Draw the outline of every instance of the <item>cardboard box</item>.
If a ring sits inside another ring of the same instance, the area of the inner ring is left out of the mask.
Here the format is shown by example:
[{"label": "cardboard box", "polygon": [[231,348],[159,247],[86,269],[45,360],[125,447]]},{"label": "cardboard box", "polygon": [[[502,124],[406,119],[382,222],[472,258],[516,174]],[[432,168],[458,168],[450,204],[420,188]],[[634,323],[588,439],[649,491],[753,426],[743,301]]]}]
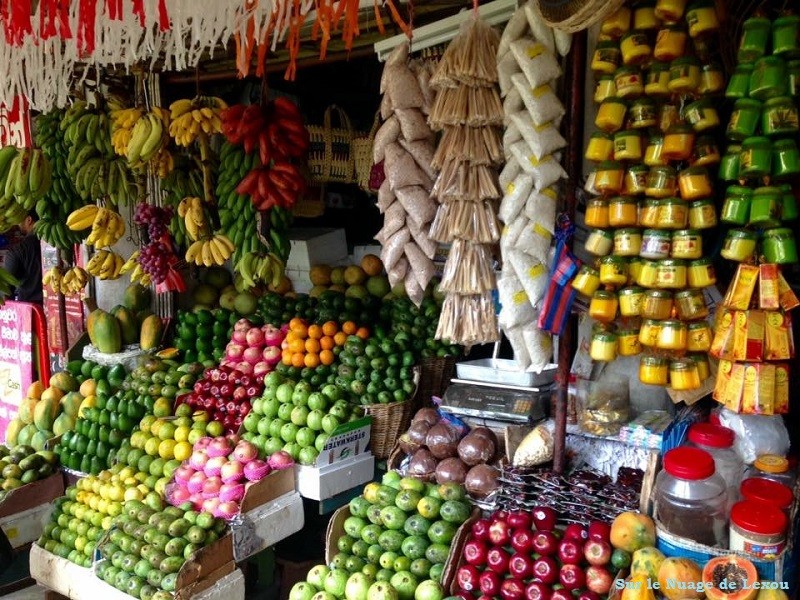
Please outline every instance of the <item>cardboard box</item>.
[{"label": "cardboard box", "polygon": [[282,469],[284,470],[273,471],[266,477],[248,487],[242,500],[240,505],[242,513],[255,510],[286,494],[296,491],[294,469]]},{"label": "cardboard box", "polygon": [[291,249],[286,265],[286,269],[299,270],[308,270],[313,266],[319,264],[331,264],[348,256],[345,229],[318,228],[312,229],[291,229],[290,234]]},{"label": "cardboard box", "polygon": [[27,510],[0,519],[0,527],[13,548],[20,548],[37,540],[42,534],[44,525],[51,512],[53,507],[52,503],[45,503]]},{"label": "cardboard box", "polygon": [[374,478],[374,457],[371,453],[367,452],[343,461],[336,462],[323,468],[317,467],[297,466],[297,486],[301,496],[314,500],[321,501],[329,498],[370,481]]},{"label": "cardboard box", "polygon": [[45,504],[49,505],[53,500],[64,495],[64,479],[61,472],[57,472],[49,477],[9,491],[0,504],[0,520],[11,515],[15,515]]}]

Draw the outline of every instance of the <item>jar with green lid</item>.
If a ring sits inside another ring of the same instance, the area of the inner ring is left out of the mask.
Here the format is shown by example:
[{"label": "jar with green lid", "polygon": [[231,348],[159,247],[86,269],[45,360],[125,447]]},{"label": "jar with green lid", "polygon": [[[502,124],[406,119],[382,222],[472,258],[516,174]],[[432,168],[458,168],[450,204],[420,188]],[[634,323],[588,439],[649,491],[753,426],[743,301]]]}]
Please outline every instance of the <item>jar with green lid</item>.
[{"label": "jar with green lid", "polygon": [[656,0],[655,15],[663,21],[678,21],[683,16],[686,5],[686,0]]},{"label": "jar with green lid", "polygon": [[677,187],[677,174],[675,169],[670,166],[651,167],[648,173],[645,192],[648,197],[657,198],[665,198],[676,195]]},{"label": "jar with green lid", "polygon": [[713,136],[699,136],[695,142],[690,160],[691,166],[709,166],[719,164],[721,157],[716,141]]},{"label": "jar with green lid", "polygon": [[748,19],[743,23],[743,30],[737,54],[737,63],[751,63],[763,56],[765,54],[770,34],[771,26],[771,21],[764,17],[755,16]]},{"label": "jar with green lid", "polygon": [[756,250],[757,234],[746,230],[736,229],[732,229],[727,233],[723,247],[720,253],[722,257],[735,262],[744,262],[751,258]]},{"label": "jar with green lid", "polygon": [[699,259],[702,255],[702,237],[699,230],[689,229],[684,230],[678,230],[673,233],[672,240],[671,257],[679,259]]},{"label": "jar with green lid", "polygon": [[605,99],[598,108],[595,120],[595,125],[600,129],[608,133],[613,133],[621,129],[625,121],[627,110],[627,105],[625,101],[618,97],[611,97]]},{"label": "jar with green lid", "polygon": [[646,319],[663,320],[667,319],[671,316],[673,307],[673,296],[671,292],[666,290],[650,289],[644,292],[641,310],[641,316]]},{"label": "jar with green lid", "polygon": [[752,194],[752,189],[742,186],[735,185],[727,187],[725,198],[722,208],[720,218],[723,223],[740,226],[746,225],[749,219]]},{"label": "jar with green lid", "polygon": [[647,33],[643,31],[633,30],[622,36],[620,43],[620,49],[622,53],[622,60],[624,65],[639,65],[648,62],[652,54],[652,48]]},{"label": "jar with green lid", "polygon": [[648,96],[655,97],[668,97],[671,93],[669,88],[670,70],[670,64],[663,62],[654,61],[650,65],[647,71],[645,82],[645,92]]},{"label": "jar with green lid", "polygon": [[621,163],[614,161],[602,161],[595,169],[594,174],[595,178],[594,183],[595,189],[602,193],[609,194],[619,193],[621,191],[624,174],[624,168]]},{"label": "jar with green lid", "polygon": [[781,58],[776,56],[766,56],[756,61],[750,80],[749,93],[750,97],[763,101],[772,98],[787,94],[788,84],[786,65],[785,61]]},{"label": "jar with green lid", "polygon": [[629,287],[619,290],[618,294],[620,315],[624,317],[637,317],[641,314],[642,304],[645,291],[639,287]]},{"label": "jar with green lid", "polygon": [[656,347],[663,350],[676,351],[681,351],[686,349],[688,338],[688,329],[687,324],[681,321],[671,319],[662,322]]},{"label": "jar with green lid", "polygon": [[677,198],[667,198],[659,200],[658,222],[657,227],[661,229],[685,229],[688,222],[688,205],[683,201]]},{"label": "jar with green lid", "polygon": [[681,198],[686,201],[690,201],[710,197],[713,193],[713,185],[711,176],[705,167],[700,167],[694,166],[681,170],[678,176],[678,186]]},{"label": "jar with green lid", "polygon": [[618,98],[632,99],[642,95],[644,91],[644,83],[641,70],[637,67],[624,66],[616,70],[614,76],[614,83]]},{"label": "jar with green lid", "polygon": [[647,356],[643,356],[640,360],[639,373],[639,378],[640,382],[647,385],[662,386],[667,386],[669,381],[669,363],[667,359],[663,358]]},{"label": "jar with green lid", "polygon": [[630,30],[631,26],[631,9],[625,5],[615,11],[609,14],[601,21],[600,28],[600,35],[617,39]]},{"label": "jar with green lid", "polygon": [[642,129],[655,126],[657,122],[658,112],[656,104],[651,98],[643,97],[633,101],[628,111],[630,126],[634,129]]},{"label": "jar with green lid", "polygon": [[[691,352],[706,352],[710,350],[713,334],[709,325],[706,321],[689,323],[688,329],[687,350]],[[705,379],[705,376],[700,379]]]},{"label": "jar with green lid", "polygon": [[664,144],[662,152],[662,156],[668,160],[688,160],[691,154],[696,135],[692,127],[684,123],[678,122],[669,126],[664,136]]},{"label": "jar with green lid", "polygon": [[700,64],[698,60],[691,56],[686,56],[672,61],[670,65],[670,79],[668,86],[671,92],[688,94],[696,92],[700,84]]},{"label": "jar with green lid", "polygon": [[[691,360],[695,363],[701,383],[710,377],[710,367],[707,354],[701,353],[696,353],[687,355],[687,359]],[[697,323],[693,324],[690,324],[690,338],[689,345],[691,345],[692,325],[709,326],[706,324]],[[699,337],[700,326],[696,328],[696,333]]]},{"label": "jar with green lid", "polygon": [[729,139],[740,141],[753,136],[760,121],[762,106],[761,102],[747,98],[736,100],[728,125],[726,132]]},{"label": "jar with green lid", "polygon": [[710,258],[702,258],[697,260],[689,262],[687,268],[687,277],[690,288],[704,288],[715,284],[717,280],[714,267]]},{"label": "jar with green lid", "polygon": [[687,391],[699,389],[702,383],[699,376],[697,365],[694,360],[686,358],[671,360],[669,368],[670,387],[676,391]]},{"label": "jar with green lid", "polygon": [[638,257],[631,257],[628,261],[628,285],[633,285],[637,283],[639,276],[644,265],[644,260]]},{"label": "jar with green lid", "polygon": [[616,317],[618,306],[618,299],[616,293],[603,290],[597,290],[592,296],[589,308],[589,314],[591,318],[604,323],[611,323]]},{"label": "jar with green lid", "polygon": [[792,221],[798,217],[798,210],[797,201],[792,190],[792,186],[787,184],[783,184],[780,186],[781,192],[781,205],[782,213],[781,217],[783,222]]},{"label": "jar with green lid", "polygon": [[654,347],[656,346],[661,329],[661,321],[646,319],[641,323],[639,334],[639,340],[641,345],[645,347]]},{"label": "jar with green lid", "polygon": [[773,54],[778,55],[795,56],[800,54],[800,16],[796,15],[784,15],[774,20],[772,24],[772,48]]},{"label": "jar with green lid", "polygon": [[762,250],[765,258],[768,263],[777,264],[794,264],[798,262],[798,257],[795,239],[792,230],[788,228],[778,228],[765,231],[762,243]]},{"label": "jar with green lid", "polygon": [[635,227],[638,223],[638,204],[636,199],[626,196],[613,197],[609,202],[609,226],[616,228]]},{"label": "jar with green lid", "polygon": [[689,203],[688,220],[690,228],[700,230],[714,228],[717,224],[717,218],[716,209],[713,201],[709,199],[701,199]]},{"label": "jar with green lid", "polygon": [[685,28],[677,24],[666,24],[662,26],[657,35],[653,55],[656,60],[669,62],[683,56],[685,52],[688,36]]},{"label": "jar with green lid", "polygon": [[750,79],[753,69],[753,64],[739,64],[736,67],[728,83],[725,93],[725,97],[732,99],[741,99],[748,98]]},{"label": "jar with green lid", "polygon": [[653,199],[646,199],[641,205],[639,209],[638,224],[640,227],[651,228],[657,228],[659,223],[660,201]]},{"label": "jar with green lid", "polygon": [[756,227],[765,228],[776,227],[780,224],[781,208],[780,204],[781,198],[781,192],[780,188],[772,186],[765,186],[754,189],[751,202],[749,225]]},{"label": "jar with green lid", "polygon": [[651,288],[655,287],[656,283],[658,263],[654,261],[647,260],[642,263],[640,272],[635,282],[640,286],[647,288]]},{"label": "jar with green lid", "polygon": [[687,121],[696,132],[702,132],[720,125],[720,120],[716,109],[709,99],[704,98],[687,105],[684,114]]},{"label": "jar with green lid", "polygon": [[749,137],[742,142],[740,157],[740,167],[739,174],[740,178],[757,177],[763,177],[771,174],[772,162],[772,145],[769,139],[765,137]]},{"label": "jar with green lid", "polygon": [[638,355],[641,351],[641,344],[638,339],[639,331],[638,329],[623,329],[618,332],[618,356],[631,356]]},{"label": "jar with green lid", "polygon": [[701,71],[701,76],[700,85],[697,92],[702,95],[714,95],[722,92],[725,88],[725,76],[721,66],[716,63],[704,64]]},{"label": "jar with green lid", "polygon": [[606,228],[610,225],[608,220],[609,212],[608,204],[603,198],[594,198],[587,201],[587,204],[585,214],[585,222],[588,227],[595,228]]},{"label": "jar with green lid", "polygon": [[603,75],[596,81],[593,99],[596,104],[600,104],[603,101],[608,98],[617,96],[615,83],[615,79],[613,75]]},{"label": "jar with green lid", "polygon": [[[657,128],[666,134],[674,125],[685,125],[682,120],[679,107],[675,104],[671,103],[662,103],[659,108],[658,121]],[[693,132],[689,126],[685,126],[690,130]]]},{"label": "jar with green lid", "polygon": [[659,166],[664,166],[668,164],[667,158],[663,156],[664,137],[660,134],[655,134],[650,137],[645,151],[644,164],[650,167]]},{"label": "jar with green lid", "polygon": [[705,318],[709,316],[709,310],[705,302],[704,294],[701,289],[691,289],[679,291],[675,295],[675,305],[678,318],[684,321],[693,321]]},{"label": "jar with green lid", "polygon": [[718,173],[719,178],[724,181],[738,181],[740,164],[739,161],[741,149],[741,146],[737,145],[729,145],[725,154],[721,157]]},{"label": "jar with green lid", "polygon": [[684,289],[687,285],[687,266],[685,261],[673,259],[659,261],[657,264],[656,283],[656,287],[660,289]]},{"label": "jar with green lid", "polygon": [[788,94],[796,98],[800,96],[800,60],[792,60],[787,63],[788,81]]},{"label": "jar with green lid", "polygon": [[597,291],[600,285],[599,272],[588,265],[583,264],[572,282],[572,287],[579,293],[585,296],[590,297]]},{"label": "jar with green lid", "polygon": [[584,245],[586,251],[596,256],[605,256],[611,253],[613,246],[613,236],[612,232],[601,229],[594,229],[588,235]]},{"label": "jar with green lid", "polygon": [[644,0],[641,2],[637,2],[633,8],[633,29],[648,30],[656,29],[659,25],[659,18],[655,13],[655,0]]},{"label": "jar with green lid", "polygon": [[657,260],[669,258],[670,254],[672,237],[670,232],[653,229],[645,229],[642,234],[642,244],[639,255],[646,259]]},{"label": "jar with green lid", "polygon": [[773,148],[772,173],[775,178],[782,179],[790,178],[800,173],[800,154],[796,143],[793,138],[774,141]]},{"label": "jar with green lid", "polygon": [[688,25],[689,35],[694,38],[719,30],[720,25],[716,11],[715,5],[712,0],[701,0],[688,5],[686,12],[686,21]]},{"label": "jar with green lid", "polygon": [[641,160],[643,156],[643,147],[641,136],[638,130],[632,129],[617,132],[614,135],[614,160],[621,161],[637,162]]},{"label": "jar with green lid", "polygon": [[623,182],[623,187],[622,194],[629,196],[636,196],[645,194],[646,184],[646,179],[649,168],[645,165],[631,165],[626,170]]},{"label": "jar with green lid", "polygon": [[609,362],[615,360],[617,356],[617,335],[610,332],[597,332],[593,334],[590,346],[590,355],[592,360],[600,362]]},{"label": "jar with green lid", "polygon": [[614,235],[613,254],[616,256],[628,257],[633,256],[638,256],[641,248],[642,238],[641,231],[637,228],[625,228],[615,230]]},{"label": "jar with green lid", "polygon": [[787,96],[769,99],[765,102],[762,111],[762,132],[769,137],[786,135],[791,136],[797,135],[800,130],[798,123],[798,109],[792,98]]},{"label": "jar with green lid", "polygon": [[595,131],[590,137],[585,153],[585,158],[590,161],[595,162],[601,162],[613,159],[614,144],[612,135],[601,131]]},{"label": "jar with green lid", "polygon": [[613,40],[606,40],[597,42],[591,63],[591,70],[598,74],[613,75],[614,72],[622,62],[622,55],[618,43]]},{"label": "jar with green lid", "polygon": [[627,272],[627,263],[625,259],[619,256],[607,256],[600,259],[599,263],[600,267],[599,271],[601,284],[612,286],[620,286],[626,284],[628,279]]}]

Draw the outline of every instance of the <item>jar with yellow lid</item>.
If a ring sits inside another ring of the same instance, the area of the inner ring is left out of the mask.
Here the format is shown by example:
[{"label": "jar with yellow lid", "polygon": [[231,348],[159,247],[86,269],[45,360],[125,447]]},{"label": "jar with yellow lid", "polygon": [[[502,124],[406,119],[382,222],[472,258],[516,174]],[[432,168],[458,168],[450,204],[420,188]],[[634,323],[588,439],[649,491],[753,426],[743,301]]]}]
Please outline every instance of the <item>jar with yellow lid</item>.
[{"label": "jar with yellow lid", "polygon": [[608,98],[617,96],[615,82],[613,75],[603,75],[596,81],[593,99],[596,104],[599,104]]},{"label": "jar with yellow lid", "polygon": [[614,236],[613,254],[616,256],[630,257],[631,256],[638,256],[641,248],[642,240],[641,230],[635,228],[615,229]]},{"label": "jar with yellow lid", "polygon": [[593,334],[590,346],[590,356],[594,361],[603,362],[610,362],[616,359],[617,355],[617,335],[610,332],[597,332]]},{"label": "jar with yellow lid", "polygon": [[683,125],[679,107],[675,104],[669,103],[664,103],[659,107],[657,128],[666,134],[674,125]]},{"label": "jar with yellow lid", "polygon": [[685,229],[688,222],[688,205],[680,199],[674,198],[667,198],[659,201],[659,207],[657,227],[661,229]]},{"label": "jar with yellow lid", "polygon": [[641,351],[641,344],[639,340],[639,331],[636,329],[625,329],[619,331],[617,336],[618,346],[617,350],[618,356],[633,356],[638,355]]},{"label": "jar with yellow lid", "polygon": [[606,40],[597,42],[591,63],[591,70],[596,73],[601,74],[613,75],[614,72],[622,62],[622,55],[618,43],[613,40]]},{"label": "jar with yellow lid", "polygon": [[785,96],[770,99],[765,102],[763,106],[761,122],[762,124],[762,132],[769,137],[781,136],[785,135],[790,136],[796,136],[800,130],[798,122],[798,108],[791,97]]},{"label": "jar with yellow lid", "polygon": [[735,68],[726,88],[725,97],[732,99],[737,99],[747,98],[749,91],[749,83],[753,68],[753,64],[738,64]]},{"label": "jar with yellow lid", "polygon": [[623,64],[628,65],[639,65],[647,62],[651,57],[652,53],[652,49],[646,32],[642,31],[633,30],[622,36],[620,43]]},{"label": "jar with yellow lid", "polygon": [[674,299],[677,314],[678,318],[684,321],[693,321],[706,318],[709,314],[708,306],[707,308],[702,290],[698,289],[688,289],[676,293]]},{"label": "jar with yellow lid", "polygon": [[632,102],[628,112],[630,127],[634,129],[643,129],[657,125],[658,113],[657,106],[653,100],[649,98],[644,97],[638,98]]},{"label": "jar with yellow lid", "polygon": [[[694,354],[690,354],[686,357],[693,361],[696,365],[700,381],[703,382],[709,378],[711,373],[710,370],[710,366],[707,354],[701,353],[696,353]],[[699,322],[692,325],[701,325]]]},{"label": "jar with yellow lid", "polygon": [[584,245],[586,251],[596,256],[605,256],[611,253],[614,239],[612,232],[601,229],[594,229],[589,234]]},{"label": "jar with yellow lid", "polygon": [[616,317],[618,306],[618,300],[617,295],[613,292],[602,290],[597,290],[592,296],[589,308],[589,314],[591,318],[603,323],[611,323]]},{"label": "jar with yellow lid", "polygon": [[792,190],[792,186],[788,184],[783,184],[780,186],[782,197],[781,195],[782,221],[792,221],[798,217],[798,208],[797,201]]},{"label": "jar with yellow lid", "polygon": [[690,228],[700,230],[714,228],[717,224],[717,216],[714,202],[708,199],[701,199],[689,203],[688,218]]},{"label": "jar with yellow lid", "polygon": [[621,67],[614,73],[614,82],[618,97],[626,99],[632,99],[641,95],[644,91],[644,83],[641,70],[637,67]]},{"label": "jar with yellow lid", "polygon": [[750,81],[749,93],[750,97],[758,100],[765,101],[771,98],[787,95],[788,87],[787,67],[784,60],[777,56],[766,56],[759,59],[755,62]]},{"label": "jar with yellow lid", "polygon": [[671,254],[672,258],[690,260],[702,258],[702,237],[699,230],[687,229],[685,230],[678,230],[673,233]]},{"label": "jar with yellow lid", "polygon": [[759,136],[749,137],[742,142],[739,165],[739,178],[758,177],[764,177],[770,174],[772,166],[772,144],[768,138]]},{"label": "jar with yellow lid", "polygon": [[607,256],[600,259],[600,267],[599,271],[601,284],[609,286],[620,286],[625,284],[628,280],[627,263],[624,258],[617,256]]},{"label": "jar with yellow lid", "polygon": [[713,186],[710,174],[704,167],[690,167],[681,171],[678,176],[678,185],[682,199],[688,201],[710,197],[713,193]]},{"label": "jar with yellow lid", "polygon": [[627,287],[618,291],[619,305],[619,310],[622,317],[638,317],[641,313],[642,303],[644,296],[644,289],[637,287]]},{"label": "jar with yellow lid", "polygon": [[762,186],[754,190],[752,196],[750,212],[749,225],[764,228],[776,227],[780,225],[781,211],[781,205],[780,207],[782,193],[780,188],[772,186]]},{"label": "jar with yellow lid", "polygon": [[646,319],[653,319],[659,321],[669,319],[672,313],[673,305],[673,298],[671,292],[664,290],[654,290],[652,289],[645,292],[641,308],[641,316]]},{"label": "jar with yellow lid", "polygon": [[639,340],[641,345],[647,347],[656,347],[661,331],[661,325],[662,321],[648,319],[644,319],[640,327]]},{"label": "jar with yellow lid", "polygon": [[669,160],[688,160],[691,156],[695,138],[695,133],[691,126],[684,124],[673,124],[667,131],[664,136],[664,143],[662,156]]},{"label": "jar with yellow lid", "polygon": [[638,223],[638,206],[637,201],[633,198],[622,196],[612,198],[609,202],[609,226],[616,228],[635,227]]},{"label": "jar with yellow lid", "polygon": [[697,92],[702,95],[715,95],[722,92],[725,88],[725,77],[721,66],[716,63],[702,65],[700,85]]},{"label": "jar with yellow lid", "polygon": [[632,162],[641,160],[643,155],[642,140],[638,130],[631,129],[618,132],[614,134],[614,153],[613,158],[617,161],[628,161]]},{"label": "jar with yellow lid", "polygon": [[585,154],[585,158],[590,161],[599,162],[610,160],[613,158],[614,148],[614,139],[612,135],[598,131],[593,133],[590,137]]},{"label": "jar with yellow lid", "polygon": [[629,196],[636,196],[645,194],[646,184],[646,177],[649,170],[646,165],[631,165],[626,170],[623,181],[623,187],[622,194]]},{"label": "jar with yellow lid", "polygon": [[656,347],[663,350],[676,351],[681,351],[686,349],[688,342],[688,329],[687,324],[681,321],[669,319],[661,322],[661,327]]},{"label": "jar with yellow lid", "polygon": [[694,38],[717,31],[720,26],[713,0],[700,0],[689,5],[686,10],[686,20],[689,30],[689,35]]},{"label": "jar with yellow lid", "polygon": [[688,36],[686,30],[678,24],[671,24],[662,26],[657,35],[656,41],[653,53],[655,59],[659,61],[666,61],[670,62],[684,55]]},{"label": "jar with yellow lid", "polygon": [[733,185],[726,188],[725,199],[722,207],[721,216],[722,222],[734,225],[742,226],[746,225],[749,219],[751,202],[753,193],[752,189],[744,186]]},{"label": "jar with yellow lid", "polygon": [[726,134],[729,139],[737,141],[743,140],[751,136],[753,136],[760,121],[762,106],[761,102],[748,98],[743,98],[736,101],[727,127]]},{"label": "jar with yellow lid", "polygon": [[600,284],[599,272],[588,265],[582,265],[572,282],[572,287],[579,293],[590,298],[599,288]]},{"label": "jar with yellow lid", "polygon": [[645,193],[648,197],[657,198],[667,198],[675,195],[677,188],[677,175],[675,169],[669,166],[657,166],[650,168],[647,177]]},{"label": "jar with yellow lid", "polygon": [[595,198],[588,201],[585,214],[585,222],[588,227],[595,228],[605,228],[609,227],[609,207],[608,202],[601,198]]},{"label": "jar with yellow lid", "polygon": [[660,213],[659,201],[654,199],[646,199],[641,205],[639,211],[639,219],[638,224],[640,227],[651,228],[658,228],[659,211]]},{"label": "jar with yellow lid", "polygon": [[627,104],[620,98],[616,97],[612,97],[604,100],[599,107],[594,121],[596,126],[603,131],[609,133],[613,133],[621,129],[625,121],[627,110]]},{"label": "jar with yellow lid", "polygon": [[644,260],[638,257],[631,257],[628,262],[628,285],[634,285],[637,281],[642,269],[644,264]]},{"label": "jar with yellow lid", "polygon": [[663,151],[664,139],[663,135],[657,134],[659,135],[652,135],[649,139],[649,141],[645,151],[644,164],[650,167],[662,166],[666,166],[668,163],[667,157],[663,156]]},{"label": "jar with yellow lid", "polygon": [[596,190],[605,194],[616,194],[621,192],[624,175],[624,168],[622,164],[616,161],[603,161],[594,169],[594,185]]},{"label": "jar with yellow lid", "polygon": [[740,165],[740,157],[741,147],[738,145],[729,145],[725,153],[722,157],[720,163],[718,173],[719,178],[724,181],[738,181]]},{"label": "jar with yellow lid", "polygon": [[647,288],[652,288],[656,286],[658,265],[659,264],[655,261],[644,260],[641,264],[641,268],[636,280],[636,283],[640,286]]},{"label": "jar with yellow lid", "polygon": [[716,142],[712,136],[701,136],[696,139],[690,160],[691,166],[708,166],[720,164],[721,156]]},{"label": "jar with yellow lid", "polygon": [[689,324],[688,329],[687,350],[691,352],[709,352],[713,335],[710,325],[705,321],[697,321]]},{"label": "jar with yellow lid", "polygon": [[659,260],[669,258],[671,247],[671,235],[669,232],[653,229],[645,229],[642,235],[642,244],[640,254],[642,258],[653,260]]},{"label": "jar with yellow lid", "polygon": [[644,356],[640,359],[639,372],[639,378],[640,382],[647,385],[662,386],[668,386],[669,367],[667,359],[649,356]]},{"label": "jar with yellow lid", "polygon": [[716,276],[714,267],[710,258],[702,258],[689,262],[687,270],[688,270],[687,277],[689,286],[693,288],[702,288],[717,284]]},{"label": "jar with yellow lid", "polygon": [[725,239],[723,247],[720,253],[722,257],[732,261],[741,262],[746,261],[752,257],[756,248],[757,234],[746,230],[733,229],[728,232]]},{"label": "jar with yellow lid", "polygon": [[664,21],[678,21],[683,16],[686,5],[686,0],[657,0],[655,8],[655,16]]},{"label": "jar with yellow lid", "polygon": [[668,86],[673,93],[681,93],[688,94],[695,93],[698,89],[700,85],[700,64],[698,60],[691,56],[687,56],[676,59],[670,63],[670,80]]},{"label": "jar with yellow lid", "polygon": [[619,38],[630,30],[632,13],[631,9],[626,6],[622,6],[603,20],[601,24],[600,30],[602,34],[607,35],[613,38]]},{"label": "jar with yellow lid", "polygon": [[755,16],[745,20],[737,54],[737,63],[751,63],[765,55],[772,23],[769,19],[762,16]]},{"label": "jar with yellow lid", "polygon": [[687,391],[701,388],[701,383],[696,363],[688,358],[674,359],[670,363],[670,387],[676,391]]},{"label": "jar with yellow lid", "polygon": [[656,287],[660,289],[684,289],[687,285],[687,269],[686,262],[682,260],[672,259],[668,259],[657,262],[656,279]]},{"label": "jar with yellow lid", "polygon": [[761,454],[756,459],[752,466],[747,469],[744,477],[756,477],[768,479],[785,485],[791,489],[794,489],[795,481],[795,475],[790,467],[789,462],[785,457],[775,454]]},{"label": "jar with yellow lid", "polygon": [[696,132],[702,132],[720,125],[720,120],[716,109],[710,100],[705,98],[696,101],[688,105],[685,110],[684,114],[687,121]]}]

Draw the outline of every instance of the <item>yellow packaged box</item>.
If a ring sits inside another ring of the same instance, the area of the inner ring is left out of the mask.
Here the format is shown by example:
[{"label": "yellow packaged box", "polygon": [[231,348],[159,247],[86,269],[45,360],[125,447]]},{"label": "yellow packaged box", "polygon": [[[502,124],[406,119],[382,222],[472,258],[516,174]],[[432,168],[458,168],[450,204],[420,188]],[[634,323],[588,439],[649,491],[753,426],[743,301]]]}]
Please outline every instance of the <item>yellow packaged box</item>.
[{"label": "yellow packaged box", "polygon": [[774,414],[787,414],[789,411],[789,388],[790,366],[784,363],[779,363],[775,365],[776,372],[775,377],[774,408]]},{"label": "yellow packaged box", "polygon": [[783,276],[779,271],[778,278],[778,282],[779,300],[781,308],[785,311],[789,311],[800,305],[800,301]]},{"label": "yellow packaged box", "polygon": [[730,308],[740,310],[747,310],[750,306],[751,299],[759,276],[759,267],[753,265],[739,264],[735,275],[729,287],[724,301],[724,305]]},{"label": "yellow packaged box", "polygon": [[730,374],[727,384],[725,388],[724,401],[726,408],[735,412],[741,412],[742,404],[742,397],[745,380],[745,364],[732,363]]},{"label": "yellow packaged box", "polygon": [[778,311],[767,312],[765,334],[765,345],[764,356],[765,360],[788,360],[792,358],[793,354],[792,332],[791,327],[791,320],[789,315]]},{"label": "yellow packaged box", "polygon": [[742,392],[742,412],[746,414],[755,414],[772,415],[773,411],[775,380],[775,366],[770,364],[759,363],[745,365],[744,385]]},{"label": "yellow packaged box", "polygon": [[778,265],[774,264],[761,264],[759,267],[759,307],[763,310],[776,310],[780,307],[779,286],[779,272]]},{"label": "yellow packaged box", "polygon": [[718,359],[730,360],[733,358],[734,338],[734,323],[735,311],[721,307],[718,312],[714,328],[714,336],[709,353]]},{"label": "yellow packaged box", "polygon": [[765,330],[766,313],[760,310],[738,311],[735,317],[733,360],[740,361],[760,361],[764,359]]},{"label": "yellow packaged box", "polygon": [[724,360],[720,360],[718,364],[718,369],[716,378],[715,387],[712,393],[712,397],[718,402],[724,404],[726,391],[730,377],[733,364],[731,361]]}]

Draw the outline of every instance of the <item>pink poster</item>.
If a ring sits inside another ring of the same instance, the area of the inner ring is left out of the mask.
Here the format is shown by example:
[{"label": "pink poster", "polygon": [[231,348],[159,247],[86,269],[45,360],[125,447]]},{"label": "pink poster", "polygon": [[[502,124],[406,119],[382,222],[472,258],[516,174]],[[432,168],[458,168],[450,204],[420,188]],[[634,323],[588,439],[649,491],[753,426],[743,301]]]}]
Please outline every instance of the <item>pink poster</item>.
[{"label": "pink poster", "polygon": [[0,440],[5,440],[5,432],[10,421],[17,415],[19,406],[33,380],[33,346],[32,342],[33,322],[33,308],[31,304],[7,301],[0,308]]}]

